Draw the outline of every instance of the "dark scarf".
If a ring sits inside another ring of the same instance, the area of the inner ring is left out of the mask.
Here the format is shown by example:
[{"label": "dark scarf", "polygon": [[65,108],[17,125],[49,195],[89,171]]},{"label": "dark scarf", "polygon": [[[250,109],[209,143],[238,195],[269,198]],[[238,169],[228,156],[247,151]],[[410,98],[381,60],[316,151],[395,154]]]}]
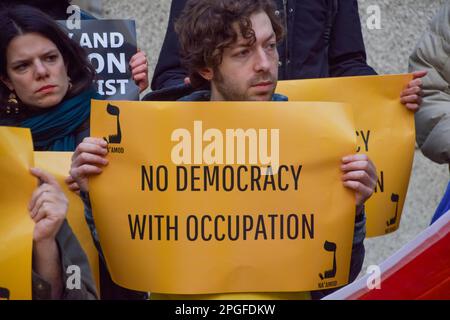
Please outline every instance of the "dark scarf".
[{"label": "dark scarf", "polygon": [[89,119],[90,113],[90,100],[97,97],[95,90],[89,89],[72,98],[64,101],[59,105],[46,112],[41,112],[26,119],[20,122],[18,126],[31,129],[33,140],[35,150],[58,151],[74,151],[76,146],[76,136],[81,125]]}]

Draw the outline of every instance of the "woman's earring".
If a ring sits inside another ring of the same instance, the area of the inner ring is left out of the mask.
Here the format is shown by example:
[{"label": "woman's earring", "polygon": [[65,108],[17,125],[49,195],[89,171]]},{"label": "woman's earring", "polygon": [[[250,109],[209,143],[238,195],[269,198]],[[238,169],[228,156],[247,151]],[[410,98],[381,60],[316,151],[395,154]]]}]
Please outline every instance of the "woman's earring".
[{"label": "woman's earring", "polygon": [[8,103],[10,104],[17,105],[18,103],[18,101],[16,95],[12,92],[11,92],[8,99]]},{"label": "woman's earring", "polygon": [[15,96],[14,92],[11,92],[8,99],[8,104],[6,108],[6,114],[10,114],[13,113],[17,115],[18,113],[19,115],[19,104],[16,95]]}]

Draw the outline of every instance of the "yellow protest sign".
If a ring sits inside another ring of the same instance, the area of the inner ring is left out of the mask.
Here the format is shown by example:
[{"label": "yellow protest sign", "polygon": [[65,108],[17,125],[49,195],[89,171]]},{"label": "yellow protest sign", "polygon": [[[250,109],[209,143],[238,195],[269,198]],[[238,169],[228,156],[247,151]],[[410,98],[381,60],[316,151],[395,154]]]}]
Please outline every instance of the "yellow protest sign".
[{"label": "yellow protest sign", "polygon": [[90,180],[90,196],[99,237],[112,278],[119,285],[137,290],[169,294],[198,294],[244,292],[291,292],[315,290],[347,284],[354,226],[355,205],[353,192],[342,186],[340,166],[342,157],[353,152],[356,146],[353,117],[350,106],[338,103],[262,102],[219,103],[92,101],[91,136],[104,138],[109,144],[109,164],[100,175]]},{"label": "yellow protest sign", "polygon": [[33,165],[33,148],[30,130],[18,128],[0,127],[0,236],[0,299],[23,300],[28,300],[32,298],[31,284],[32,266],[32,247],[34,224],[29,214],[28,205],[38,181],[28,172]]},{"label": "yellow protest sign", "polygon": [[54,176],[63,190],[69,202],[69,209],[67,215],[67,219],[70,226],[85,252],[88,258],[91,270],[97,285],[98,292],[100,292],[99,277],[99,267],[98,254],[92,239],[90,231],[84,216],[84,206],[82,201],[78,195],[69,190],[65,181],[69,173],[71,162],[72,152],[34,152],[35,166],[46,171]]},{"label": "yellow protest sign", "polygon": [[394,231],[398,229],[408,186],[414,154],[415,140],[414,114],[400,103],[400,95],[402,90],[412,78],[412,75],[392,75],[386,76],[349,77],[307,80],[283,81],[279,82],[277,92],[288,96],[290,101],[332,101],[348,103],[353,106],[355,116],[357,145],[357,152],[367,154],[377,167],[378,181],[375,193],[366,203],[367,223],[367,237],[373,237],[383,235]]}]

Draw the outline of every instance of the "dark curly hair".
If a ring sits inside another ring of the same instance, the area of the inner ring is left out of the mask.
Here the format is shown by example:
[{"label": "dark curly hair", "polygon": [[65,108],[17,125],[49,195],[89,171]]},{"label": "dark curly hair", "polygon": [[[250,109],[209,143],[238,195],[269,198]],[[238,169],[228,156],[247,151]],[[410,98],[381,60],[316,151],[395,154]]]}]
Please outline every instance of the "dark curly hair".
[{"label": "dark curly hair", "polygon": [[207,81],[197,72],[205,67],[209,67],[215,70],[221,63],[224,49],[236,42],[238,38],[238,34],[233,27],[234,22],[238,24],[241,35],[252,43],[256,41],[250,18],[251,15],[258,12],[265,12],[268,16],[272,24],[278,43],[284,38],[284,29],[279,17],[275,14],[276,6],[272,0],[189,0],[175,24],[175,30],[178,34],[182,60],[189,73],[191,82],[194,87],[201,87],[205,85]]},{"label": "dark curly hair", "polygon": [[71,5],[71,0],[12,0],[1,0],[0,4],[0,8],[4,7],[8,7],[20,5],[26,5],[34,7],[44,12],[51,17],[56,20],[66,20],[68,15],[66,11],[67,11],[67,7]]},{"label": "dark curly hair", "polygon": [[[6,69],[7,61],[6,57],[8,46],[13,39],[18,36],[29,33],[38,33],[53,42],[61,53],[65,63],[73,86],[67,94],[65,98],[70,98],[91,87],[96,74],[94,68],[88,60],[86,52],[77,43],[71,39],[53,19],[41,11],[33,7],[25,5],[20,5],[16,6],[8,7],[0,10],[0,77],[4,78],[8,78]],[[0,113],[6,108],[8,99],[10,92],[3,82],[0,81]],[[27,111],[23,106],[21,112]]]}]

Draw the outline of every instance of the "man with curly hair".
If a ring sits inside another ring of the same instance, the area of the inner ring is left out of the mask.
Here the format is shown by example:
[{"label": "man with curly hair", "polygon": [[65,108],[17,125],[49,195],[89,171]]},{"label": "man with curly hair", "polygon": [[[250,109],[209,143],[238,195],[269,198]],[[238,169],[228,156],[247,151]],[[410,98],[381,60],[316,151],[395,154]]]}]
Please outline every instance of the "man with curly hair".
[{"label": "man with curly hair", "polygon": [[[279,56],[276,44],[283,40],[284,32],[283,25],[275,13],[275,5],[272,0],[189,0],[176,23],[175,27],[179,40],[182,60],[194,87],[203,87],[209,83],[211,90],[201,90],[179,99],[184,101],[288,101],[287,97],[275,93],[278,79],[278,66]],[[377,179],[375,167],[366,155],[352,155],[342,164],[346,166],[344,177],[344,185],[355,191],[357,203],[355,223],[355,229],[350,276],[350,281],[354,280],[361,269],[364,258],[365,219],[364,210],[364,202],[372,195]],[[263,297],[275,298],[279,297],[293,299],[306,297],[307,293],[265,293]],[[324,296],[327,292],[312,292],[312,298]]]}]

